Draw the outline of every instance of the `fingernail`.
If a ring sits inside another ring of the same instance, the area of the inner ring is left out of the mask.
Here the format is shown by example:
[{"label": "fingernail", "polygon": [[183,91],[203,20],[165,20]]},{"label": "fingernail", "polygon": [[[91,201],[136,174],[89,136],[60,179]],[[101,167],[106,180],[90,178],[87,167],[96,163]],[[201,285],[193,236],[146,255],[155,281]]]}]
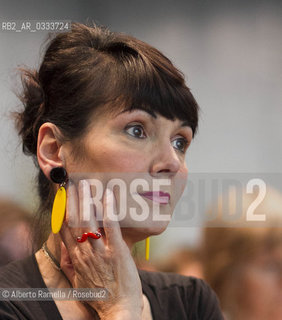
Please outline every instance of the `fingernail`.
[{"label": "fingernail", "polygon": [[108,209],[111,209],[111,212],[112,210],[114,214],[116,211],[116,202],[115,197],[112,190],[108,188],[107,187],[105,193],[106,199],[106,203],[108,207]]},{"label": "fingernail", "polygon": [[106,199],[107,203],[111,201],[113,201],[113,193],[111,189],[107,188],[106,189],[105,193],[106,195]]},{"label": "fingernail", "polygon": [[88,192],[90,186],[89,185],[87,180],[80,180],[79,183],[80,190],[81,188],[83,191],[84,192]]},{"label": "fingernail", "polygon": [[83,186],[84,186],[88,183],[87,182],[86,180],[80,180],[79,183],[80,184]]}]

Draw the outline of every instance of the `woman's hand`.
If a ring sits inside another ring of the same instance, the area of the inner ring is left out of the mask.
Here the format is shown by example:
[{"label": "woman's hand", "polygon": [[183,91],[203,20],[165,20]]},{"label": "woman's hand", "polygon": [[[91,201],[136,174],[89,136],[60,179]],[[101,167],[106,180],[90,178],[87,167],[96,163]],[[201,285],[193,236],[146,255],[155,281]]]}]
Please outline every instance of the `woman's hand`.
[{"label": "woman's hand", "polygon": [[109,211],[111,207],[115,209],[116,207],[114,194],[110,189],[106,189],[103,198],[103,225],[105,233],[101,238],[96,240],[90,238],[82,243],[77,242],[76,238],[86,232],[95,232],[98,226],[94,216],[94,209],[91,210],[90,217],[89,228],[70,228],[67,223],[70,217],[76,216],[77,222],[82,215],[82,205],[83,197],[90,197],[91,193],[90,186],[86,180],[81,180],[79,187],[79,193],[78,197],[74,184],[70,184],[68,188],[68,200],[66,220],[60,232],[61,237],[63,241],[61,247],[61,266],[67,277],[74,288],[104,288],[108,290],[108,296],[107,300],[86,301],[90,306],[95,309],[101,319],[141,319],[143,304],[142,288],[137,269],[129,249],[122,236],[119,223],[109,218]]}]

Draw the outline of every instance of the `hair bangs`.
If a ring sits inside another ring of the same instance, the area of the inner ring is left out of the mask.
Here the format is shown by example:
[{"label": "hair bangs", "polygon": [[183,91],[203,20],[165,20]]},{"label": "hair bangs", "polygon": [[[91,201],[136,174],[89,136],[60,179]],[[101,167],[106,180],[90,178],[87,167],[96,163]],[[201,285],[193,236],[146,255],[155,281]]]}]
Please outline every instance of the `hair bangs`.
[{"label": "hair bangs", "polygon": [[198,116],[198,107],[197,103],[186,84],[181,73],[175,68],[174,73],[169,72],[164,66],[162,68],[158,67],[151,61],[137,54],[123,55],[122,62],[117,66],[116,73],[116,85],[117,85],[114,96],[118,100],[118,96],[123,97],[123,103],[124,111],[131,111],[135,109],[139,109],[144,110],[155,116],[158,114],[170,120],[178,119],[183,121],[193,130],[193,135],[197,132]]}]

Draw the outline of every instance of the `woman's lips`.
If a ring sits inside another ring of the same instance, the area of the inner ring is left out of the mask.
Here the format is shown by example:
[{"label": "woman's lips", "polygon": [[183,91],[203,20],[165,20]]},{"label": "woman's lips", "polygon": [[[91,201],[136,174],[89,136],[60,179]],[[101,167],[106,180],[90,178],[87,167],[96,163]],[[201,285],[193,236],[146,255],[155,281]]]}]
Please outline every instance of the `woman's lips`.
[{"label": "woman's lips", "polygon": [[170,199],[170,195],[169,193],[161,192],[146,192],[142,193],[139,193],[140,195],[153,201],[162,204],[168,204]]}]

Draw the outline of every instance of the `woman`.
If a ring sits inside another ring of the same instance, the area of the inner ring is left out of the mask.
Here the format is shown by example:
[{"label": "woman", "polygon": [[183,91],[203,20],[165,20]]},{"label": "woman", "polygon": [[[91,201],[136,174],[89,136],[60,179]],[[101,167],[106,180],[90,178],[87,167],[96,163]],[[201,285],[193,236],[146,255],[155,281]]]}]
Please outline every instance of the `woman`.
[{"label": "woman", "polygon": [[[267,186],[266,192],[257,203],[258,195],[262,192],[247,193],[246,190],[234,189],[224,196],[228,201],[228,206],[224,206],[222,197],[218,200],[218,204],[210,210],[217,213],[217,219],[206,224],[203,236],[203,255],[204,277],[216,292],[219,298],[226,320],[253,320],[282,319],[282,245],[281,222],[282,194],[276,190]],[[255,222],[248,220],[247,215],[256,202],[256,207],[252,213],[256,218],[265,217],[265,221]],[[235,212],[242,214],[236,219],[228,219],[228,215]]]},{"label": "woman", "polygon": [[[73,24],[71,32],[58,34],[49,44],[38,72],[23,71],[24,92],[22,98],[25,108],[23,112],[18,114],[18,127],[23,140],[24,151],[33,156],[39,169],[38,181],[39,185],[41,224],[45,229],[37,229],[37,237],[42,236],[41,243],[48,238],[43,247],[27,260],[10,265],[0,273],[1,287],[96,288],[107,288],[109,295],[106,301],[71,301],[1,302],[1,314],[8,319],[192,319],[221,319],[216,297],[209,287],[201,280],[181,276],[138,271],[129,252],[135,242],[160,233],[167,227],[168,219],[152,219],[153,213],[159,209],[158,217],[170,215],[185,186],[187,175],[185,153],[197,129],[198,107],[181,74],[164,55],[147,44],[127,35],[114,33],[96,26],[90,27],[80,24]],[[66,216],[52,217],[52,231],[50,234],[50,215],[56,190],[64,199],[64,186],[67,190],[67,205]],[[102,208],[97,205],[91,206],[89,219],[84,219],[85,209],[81,204],[101,191],[93,187],[93,176],[103,186]],[[162,190],[152,193],[152,182],[163,180],[170,182]],[[138,220],[131,209],[140,210],[140,197],[144,211],[149,208],[149,215]],[[119,194],[116,188],[109,188],[110,180],[118,177],[124,182]],[[130,188],[140,178],[143,188],[135,189],[135,195]],[[126,217],[119,222],[113,218],[113,214],[118,215],[122,210]],[[89,238],[82,243],[82,234],[91,232],[94,239]],[[124,208],[124,195],[127,200]]]}]

